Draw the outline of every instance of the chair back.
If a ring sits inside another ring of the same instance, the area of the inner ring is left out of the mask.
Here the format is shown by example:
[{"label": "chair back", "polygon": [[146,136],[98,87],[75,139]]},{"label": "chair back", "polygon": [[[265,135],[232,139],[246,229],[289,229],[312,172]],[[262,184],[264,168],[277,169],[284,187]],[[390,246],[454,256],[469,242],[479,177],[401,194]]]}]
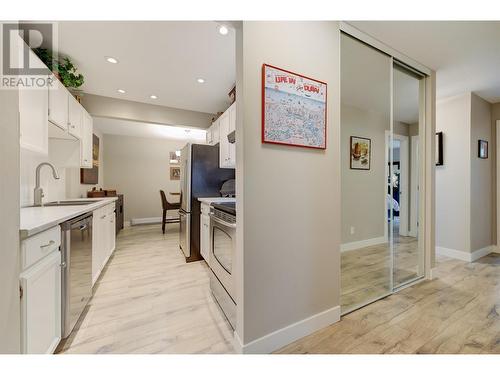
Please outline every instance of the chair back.
[{"label": "chair back", "polygon": [[162,208],[163,210],[167,210],[168,203],[166,197],[165,192],[162,190],[160,190],[161,199],[162,203]]}]

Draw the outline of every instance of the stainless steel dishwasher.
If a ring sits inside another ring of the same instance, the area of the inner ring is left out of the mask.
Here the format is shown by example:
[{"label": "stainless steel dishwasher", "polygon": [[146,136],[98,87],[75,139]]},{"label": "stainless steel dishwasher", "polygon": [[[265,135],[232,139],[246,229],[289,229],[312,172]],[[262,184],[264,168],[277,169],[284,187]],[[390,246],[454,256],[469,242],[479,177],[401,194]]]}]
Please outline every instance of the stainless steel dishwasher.
[{"label": "stainless steel dishwasher", "polygon": [[62,234],[61,248],[62,264],[62,337],[67,338],[73,329],[81,314],[91,297],[92,293],[92,213],[88,213],[75,218],[61,224]]}]

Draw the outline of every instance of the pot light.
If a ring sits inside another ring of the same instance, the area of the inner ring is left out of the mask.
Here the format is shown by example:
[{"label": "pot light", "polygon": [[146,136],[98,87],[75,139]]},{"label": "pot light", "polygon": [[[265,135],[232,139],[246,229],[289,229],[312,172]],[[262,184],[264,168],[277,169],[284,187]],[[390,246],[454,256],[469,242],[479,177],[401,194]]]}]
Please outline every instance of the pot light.
[{"label": "pot light", "polygon": [[113,64],[117,64],[118,62],[118,60],[116,58],[108,56],[107,58],[106,56],[106,61]]},{"label": "pot light", "polygon": [[122,89],[118,89],[117,91],[122,94],[124,94],[126,91]]},{"label": "pot light", "polygon": [[201,84],[204,83],[205,83],[205,80],[203,78],[199,78],[198,77],[197,82]]},{"label": "pot light", "polygon": [[156,99],[159,98],[155,95],[150,95],[150,98],[152,99]]},{"label": "pot light", "polygon": [[227,27],[223,25],[219,26],[218,30],[221,35],[227,35],[229,31]]}]

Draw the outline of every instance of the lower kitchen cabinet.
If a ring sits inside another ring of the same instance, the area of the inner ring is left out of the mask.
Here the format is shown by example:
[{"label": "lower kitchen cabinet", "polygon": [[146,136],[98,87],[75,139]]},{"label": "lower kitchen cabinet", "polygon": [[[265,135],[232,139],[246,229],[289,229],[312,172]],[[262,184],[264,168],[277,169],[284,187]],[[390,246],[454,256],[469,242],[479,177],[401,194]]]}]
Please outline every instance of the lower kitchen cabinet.
[{"label": "lower kitchen cabinet", "polygon": [[92,261],[92,283],[94,284],[98,278],[113,252],[115,248],[116,228],[115,219],[115,204],[114,202],[98,209],[93,212],[93,238]]},{"label": "lower kitchen cabinet", "polygon": [[57,249],[24,271],[20,275],[21,291],[21,337],[22,353],[27,354],[32,354],[53,353],[61,339],[61,253]]}]

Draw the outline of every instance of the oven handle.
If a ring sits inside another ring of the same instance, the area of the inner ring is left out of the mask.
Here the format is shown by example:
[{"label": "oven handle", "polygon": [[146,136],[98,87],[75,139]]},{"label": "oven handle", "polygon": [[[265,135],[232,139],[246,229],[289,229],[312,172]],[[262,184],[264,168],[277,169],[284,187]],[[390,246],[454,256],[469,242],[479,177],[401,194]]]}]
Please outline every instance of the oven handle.
[{"label": "oven handle", "polygon": [[212,213],[210,211],[209,215],[211,218],[211,219],[220,224],[233,229],[236,229],[236,224],[234,223],[229,223],[222,220],[218,218]]}]

